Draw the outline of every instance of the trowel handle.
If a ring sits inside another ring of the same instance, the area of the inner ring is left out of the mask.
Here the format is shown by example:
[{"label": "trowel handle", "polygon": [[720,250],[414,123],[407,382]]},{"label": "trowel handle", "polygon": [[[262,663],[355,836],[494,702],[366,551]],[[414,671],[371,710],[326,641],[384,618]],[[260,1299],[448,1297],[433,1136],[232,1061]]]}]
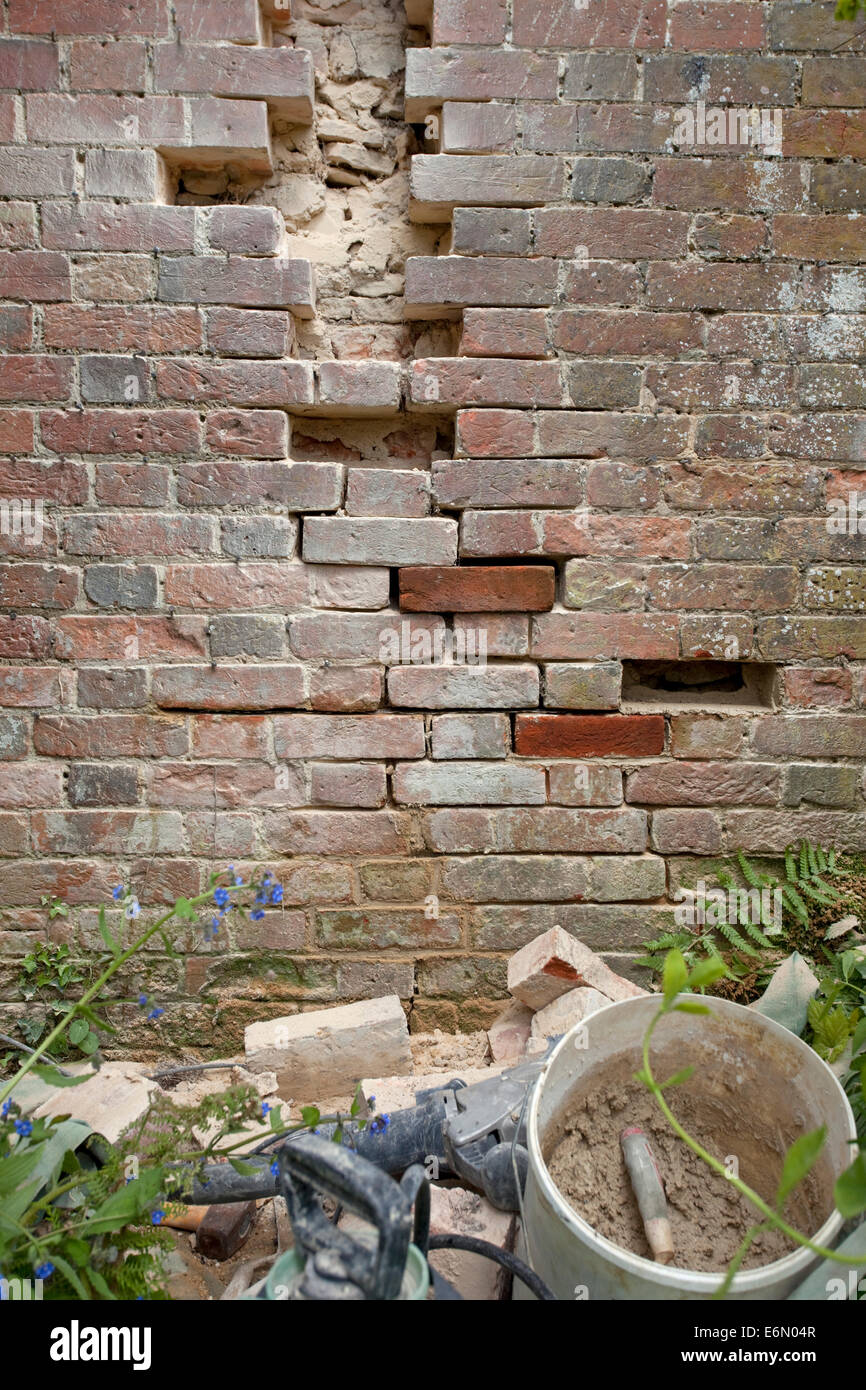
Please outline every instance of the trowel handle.
[{"label": "trowel handle", "polygon": [[666,1264],[673,1260],[674,1248],[664,1187],[655,1158],[646,1135],[639,1126],[629,1126],[621,1133],[621,1147],[648,1241],[655,1261]]}]

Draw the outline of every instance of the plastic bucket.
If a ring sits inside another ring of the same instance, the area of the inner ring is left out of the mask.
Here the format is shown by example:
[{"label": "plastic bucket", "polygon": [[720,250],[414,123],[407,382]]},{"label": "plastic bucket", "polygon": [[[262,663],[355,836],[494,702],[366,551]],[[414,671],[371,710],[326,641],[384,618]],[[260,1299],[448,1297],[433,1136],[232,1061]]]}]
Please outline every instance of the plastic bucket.
[{"label": "plastic bucket", "polygon": [[[552,1180],[543,1156],[546,1137],[554,1135],[576,1087],[583,1091],[594,1070],[618,1056],[629,1055],[638,1070],[640,1046],[648,1023],[658,1008],[658,997],[649,996],[606,1006],[565,1035],[548,1060],[531,1097],[528,1118],[529,1171],[526,1184],[524,1242],[531,1265],[561,1299],[707,1299],[717,1288],[723,1275],[658,1264],[613,1243],[593,1229],[566,1200]],[[658,1027],[652,1047],[674,1045],[681,1065],[695,1064],[698,1077],[702,1067],[743,1068],[753,1074],[769,1061],[786,1076],[785,1096],[790,1098],[790,1114],[800,1134],[826,1124],[827,1138],[822,1158],[835,1178],[852,1162],[856,1128],[849,1102],[833,1073],[811,1048],[776,1022],[729,1001],[706,998],[710,1015],[669,1014]],[[819,1257],[802,1247],[769,1264],[739,1272],[734,1279],[729,1298],[777,1300],[785,1298],[819,1261]],[[817,1232],[804,1232],[817,1243],[832,1248],[840,1233],[844,1219],[834,1208]],[[668,1098],[676,1114],[675,1089]]]}]

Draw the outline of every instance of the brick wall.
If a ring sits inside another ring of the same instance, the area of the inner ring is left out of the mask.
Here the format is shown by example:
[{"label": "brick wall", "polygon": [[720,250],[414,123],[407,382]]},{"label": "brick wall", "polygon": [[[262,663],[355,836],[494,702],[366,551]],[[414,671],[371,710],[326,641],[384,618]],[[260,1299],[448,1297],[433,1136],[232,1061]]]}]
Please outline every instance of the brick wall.
[{"label": "brick wall", "polygon": [[[405,261],[404,337],[383,325],[379,352],[367,295],[401,296],[403,264],[379,244],[381,289],[328,300],[340,332],[317,331],[315,221],[308,232],[309,259],[290,254],[280,204],[298,170],[274,159],[274,132],[314,141],[327,106],[332,183],[384,178],[396,161],[338,154],[327,37],[352,34],[352,5],[214,0],[8,0],[0,49],[0,429],[5,456],[0,467],[0,807],[0,1017],[15,1019],[17,959],[48,926],[41,897],[58,894],[72,909],[49,930],[94,946],[97,905],[123,880],[149,905],[196,892],[214,864],[269,865],[285,884],[285,911],[211,941],[183,933],[177,959],[154,954],[147,981],[166,1009],[162,1038],[222,1050],[251,1017],[394,990],[412,1006],[413,1026],[479,1027],[497,1010],[508,952],[557,922],[608,954],[623,972],[642,937],[671,922],[673,895],[738,846],[772,856],[800,836],[863,851],[866,663],[866,267],[862,40],[813,0],[433,0],[407,0],[405,155],[408,211],[432,251]],[[762,111],[731,135],[729,106]],[[369,61],[370,104],[389,83]]]}]

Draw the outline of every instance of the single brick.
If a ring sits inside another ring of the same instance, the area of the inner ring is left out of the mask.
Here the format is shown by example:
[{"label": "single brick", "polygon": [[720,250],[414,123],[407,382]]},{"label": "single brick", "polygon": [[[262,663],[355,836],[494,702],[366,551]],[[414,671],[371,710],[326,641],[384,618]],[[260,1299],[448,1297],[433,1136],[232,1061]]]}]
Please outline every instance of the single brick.
[{"label": "single brick", "polygon": [[433,460],[433,491],[438,504],[447,507],[463,508],[470,507],[499,508],[544,506],[559,507],[575,507],[585,500],[582,466],[570,460],[529,459],[488,461],[474,459],[470,460]]},{"label": "single brick", "polygon": [[23,148],[0,148],[0,177],[5,195],[10,196],[40,198],[72,193],[74,187],[75,169],[75,151],[55,149]]},{"label": "single brick", "polygon": [[461,254],[487,254],[496,256],[517,255],[528,255],[531,247],[531,223],[529,210],[510,208],[488,208],[454,207],[452,224],[452,251]]},{"label": "single brick", "polygon": [[375,710],[382,703],[382,678],[379,671],[361,667],[325,666],[310,673],[310,705],[315,710],[348,713]]},{"label": "single brick", "polygon": [[399,575],[401,608],[411,611],[462,612],[542,611],[553,607],[555,596],[555,572],[551,566],[516,566],[512,567],[472,567],[456,569],[445,567],[418,567],[400,568]]},{"label": "single brick", "polygon": [[[275,208],[237,205],[223,205],[213,209],[206,223],[208,240],[213,248],[231,253],[267,256],[276,255],[283,239],[285,223]],[[283,49],[278,52],[292,51]]]},{"label": "single brick", "polygon": [[286,643],[285,622],[281,615],[240,615],[233,614],[215,616],[210,623],[212,657],[251,657],[259,659],[278,659],[283,656]]},{"label": "single brick", "polygon": [[136,202],[153,203],[161,200],[158,195],[163,192],[167,177],[162,161],[154,151],[104,149],[85,151],[85,191],[89,197],[124,197]]},{"label": "single brick", "polygon": [[318,369],[319,406],[329,407],[328,413],[355,414],[390,413],[399,409],[401,401],[401,367],[396,363],[366,361],[322,362]]},{"label": "single brick", "polygon": [[345,511],[348,515],[422,517],[430,513],[429,475],[426,471],[380,468],[349,468]]},{"label": "single brick", "polygon": [[460,354],[466,356],[535,358],[547,356],[547,321],[544,311],[533,309],[467,309],[463,317],[463,331],[460,343]]},{"label": "single brick", "polygon": [[524,99],[555,100],[558,83],[558,65],[555,57],[480,48],[411,48],[406,51],[405,98],[405,119],[410,122],[423,121],[429,111],[439,108],[447,99],[489,101],[501,98],[508,100]]},{"label": "single brick", "polygon": [[425,748],[423,721],[419,716],[380,714],[363,717],[317,715],[278,716],[273,723],[276,756],[293,759],[320,758],[343,760],[375,757],[384,758],[408,758],[423,757]]},{"label": "single brick", "polygon": [[674,764],[665,764],[642,767],[627,776],[626,795],[628,802],[652,805],[736,805],[740,804],[773,805],[779,800],[781,770],[773,764],[693,762],[680,761]]},{"label": "single brick", "polygon": [[412,1066],[406,1017],[398,996],[393,996],[255,1023],[244,1029],[245,1066],[254,1073],[276,1071],[280,1093],[313,1096],[353,1089],[363,1076],[403,1074]]},{"label": "single brick", "polygon": [[517,157],[494,155],[421,155],[413,156],[410,174],[410,209],[413,220],[424,222],[449,220],[455,204],[482,206],[535,206],[564,196],[566,173],[564,161],[556,158],[529,154]]},{"label": "single brick", "polygon": [[563,403],[563,392],[558,363],[518,361],[503,359],[477,360],[458,358],[432,358],[413,361],[409,377],[411,402],[421,406],[428,405],[432,408],[465,405],[557,406]]},{"label": "single brick", "polygon": [[412,318],[455,316],[457,311],[465,306],[494,307],[549,305],[555,302],[557,295],[557,263],[550,258],[513,261],[507,257],[462,257],[458,256],[426,257],[417,256],[408,258],[406,266],[406,316]]},{"label": "single brick", "polygon": [[396,666],[388,673],[388,694],[392,704],[417,708],[446,709],[450,708],[485,709],[506,708],[537,705],[539,696],[539,680],[537,668],[531,664],[495,667],[445,666]]},{"label": "single brick", "polygon": [[549,798],[551,802],[569,806],[620,806],[623,801],[622,774],[619,769],[601,764],[556,762],[549,767]]},{"label": "single brick", "polygon": [[493,713],[489,714],[449,714],[434,716],[432,720],[431,735],[432,756],[435,760],[476,758],[497,759],[506,757],[511,747],[511,736],[510,725],[507,715]]},{"label": "single brick", "polygon": [[447,102],[443,105],[441,120],[441,149],[443,153],[464,154],[508,154],[515,150],[517,135],[517,107],[510,105],[493,103]]},{"label": "single brick", "polygon": [[216,308],[207,313],[208,342],[213,351],[221,355],[241,357],[286,357],[293,343],[292,320],[287,312]]},{"label": "single brick", "polygon": [[308,260],[277,259],[262,261],[240,257],[217,258],[177,256],[160,260],[158,298],[173,303],[185,302],[269,308],[291,308],[298,317],[311,317],[314,311],[314,294],[312,268]]},{"label": "single brick", "polygon": [[663,752],[665,731],[663,715],[518,715],[515,729],[515,751],[520,755],[566,757],[624,755],[653,755]]},{"label": "single brick", "polygon": [[546,780],[544,770],[506,762],[479,762],[397,763],[392,779],[393,795],[397,804],[436,805],[542,805],[546,802]]},{"label": "single brick", "polygon": [[72,806],[133,805],[139,800],[138,782],[135,768],[121,765],[91,764],[73,763],[70,768],[67,789],[68,799]]},{"label": "single brick", "polygon": [[613,973],[600,957],[560,927],[555,927],[525,946],[510,959],[508,965],[508,987],[511,994],[535,1010],[541,1009],[562,995],[577,987],[598,989],[608,999],[618,1001],[646,994],[639,987]]},{"label": "single brick", "polygon": [[154,68],[155,91],[188,93],[262,100],[282,118],[297,123],[310,123],[313,114],[314,82],[313,64],[310,53],[299,47],[248,47],[187,43],[157,46]]},{"label": "single brick", "polygon": [[297,665],[253,666],[227,666],[215,668],[196,666],[156,667],[153,676],[153,700],[158,707],[169,709],[284,709],[303,705],[305,697],[303,669]]},{"label": "single brick", "polygon": [[545,666],[545,689],[544,704],[549,707],[572,709],[615,709],[619,706],[622,678],[622,669],[619,662],[601,664],[583,663],[552,664]]},{"label": "single brick", "polygon": [[440,518],[398,519],[312,517],[304,524],[303,559],[312,563],[341,563],[380,566],[421,564],[454,564],[457,556],[457,524],[453,521]]},{"label": "single brick", "polygon": [[538,856],[497,855],[463,858],[446,858],[442,865],[442,895],[450,899],[473,902],[548,901],[582,901],[589,893],[589,877],[587,860],[574,856]]},{"label": "single brick", "polygon": [[158,605],[159,584],[157,571],[154,566],[144,565],[136,566],[107,564],[88,566],[85,571],[84,582],[85,591],[91,602],[102,608],[152,609]]},{"label": "single brick", "polygon": [[332,764],[313,765],[311,769],[311,802],[323,805],[376,808],[384,805],[387,794],[385,767],[379,764],[349,763],[336,765]]},{"label": "single brick", "polygon": [[146,669],[129,667],[121,668],[83,667],[78,670],[78,703],[80,708],[113,709],[142,707],[148,703],[148,678]]},{"label": "single brick", "polygon": [[481,44],[500,45],[504,43],[506,32],[506,0],[485,0],[481,5],[468,0],[438,0],[433,9],[432,24],[432,43],[437,46],[453,43],[460,44]]},{"label": "single brick", "polygon": [[266,558],[291,557],[294,552],[296,525],[291,518],[284,516],[255,516],[241,515],[234,517],[225,517],[221,523],[222,547],[224,553],[239,558]]},{"label": "single brick", "polygon": [[111,356],[82,356],[79,365],[82,399],[89,403],[107,403],[116,404],[147,401],[150,394],[150,384],[148,364],[143,358]]},{"label": "single brick", "polygon": [[718,854],[722,848],[722,830],[719,815],[709,810],[687,810],[671,809],[654,811],[652,819],[651,838],[652,846],[661,853],[672,854]]}]

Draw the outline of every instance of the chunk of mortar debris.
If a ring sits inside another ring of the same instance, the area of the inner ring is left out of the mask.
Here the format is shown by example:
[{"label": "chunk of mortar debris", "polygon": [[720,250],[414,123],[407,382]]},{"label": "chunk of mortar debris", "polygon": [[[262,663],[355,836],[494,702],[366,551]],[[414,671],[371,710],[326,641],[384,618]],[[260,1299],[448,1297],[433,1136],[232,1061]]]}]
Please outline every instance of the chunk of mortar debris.
[{"label": "chunk of mortar debris", "polygon": [[511,1000],[494,1021],[487,1033],[491,1054],[495,1062],[514,1062],[523,1056],[529,1039],[533,1017],[533,1012],[528,1006],[517,1000]]},{"label": "chunk of mortar debris", "polygon": [[507,980],[510,993],[536,1011],[543,1008],[561,995],[577,987],[591,987],[599,990],[610,1001],[617,1002],[628,998],[641,997],[647,993],[632,982],[614,973],[597,954],[576,938],[571,936],[558,925],[523,946],[509,961]]},{"label": "chunk of mortar debris", "polygon": [[251,1072],[275,1071],[280,1095],[285,1098],[312,1099],[351,1090],[364,1075],[394,1075],[413,1071],[407,1019],[397,994],[381,998],[254,1023],[245,1028],[246,1069]]}]

